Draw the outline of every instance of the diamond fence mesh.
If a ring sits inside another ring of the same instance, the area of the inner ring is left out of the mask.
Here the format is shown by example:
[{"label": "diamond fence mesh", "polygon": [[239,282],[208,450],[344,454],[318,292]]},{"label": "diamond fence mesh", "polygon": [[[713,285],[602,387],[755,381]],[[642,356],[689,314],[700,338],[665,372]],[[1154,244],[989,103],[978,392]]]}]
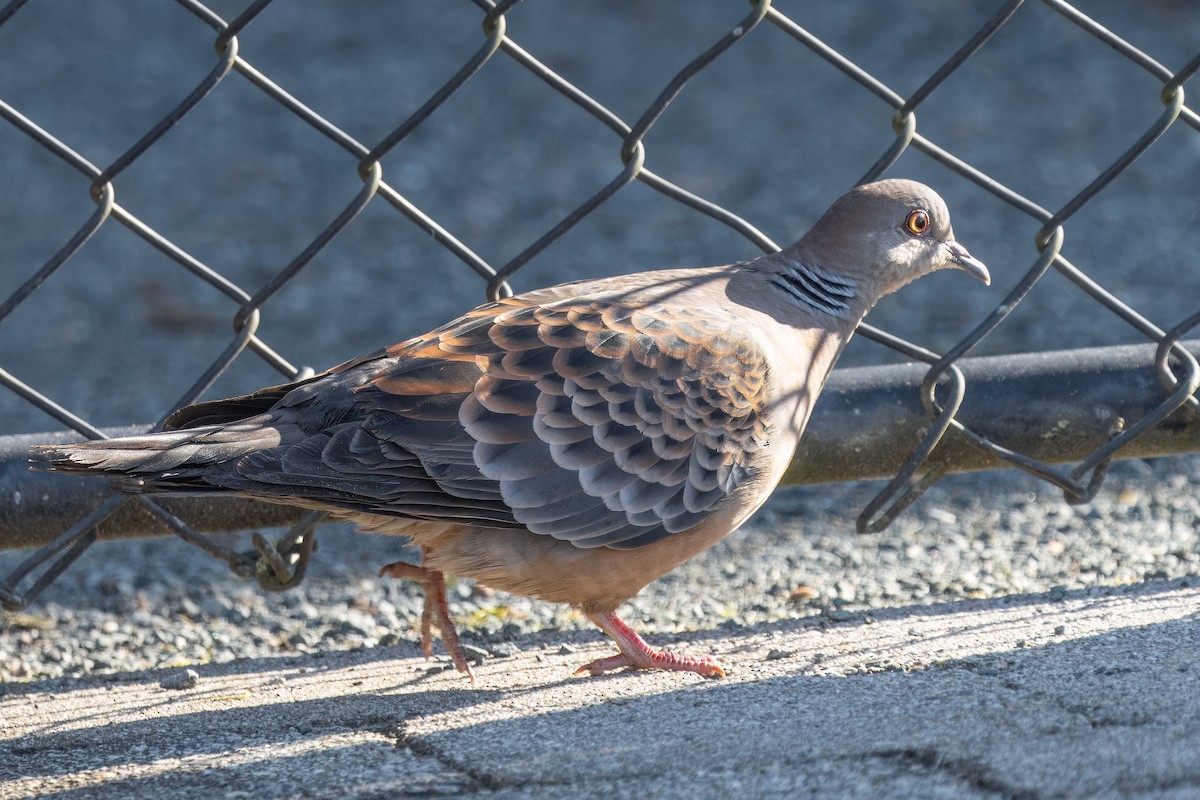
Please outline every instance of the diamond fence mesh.
[{"label": "diamond fence mesh", "polygon": [[[46,415],[86,437],[103,437],[102,425],[165,414],[200,397],[247,391],[416,333],[476,301],[571,278],[676,264],[720,263],[779,247],[766,228],[801,225],[850,184],[897,173],[926,179],[952,198],[957,232],[994,270],[993,294],[948,299],[943,287],[923,287],[875,313],[860,334],[884,347],[850,349],[849,362],[914,359],[930,364],[919,392],[931,424],[905,466],[860,516],[860,529],[879,530],[943,473],[928,457],[948,430],[1083,501],[1096,492],[1109,459],[1194,399],[1200,366],[1181,341],[1195,326],[1200,115],[1186,104],[1184,86],[1200,69],[1200,21],[1186,3],[1102,4],[1086,9],[1055,1],[914,10],[847,2],[831,12],[800,3],[704,3],[659,10],[640,3],[555,8],[525,0],[316,8],[280,0],[227,8],[193,2],[80,6],[16,1],[0,10],[0,43],[8,53],[0,90],[6,200],[0,202],[0,382],[6,390],[0,415],[13,430]],[[1154,344],[1162,397],[1145,417],[1112,421],[1111,436],[1068,472],[988,439],[956,417],[969,386],[956,362],[971,351],[1030,350],[1134,341]],[[151,499],[113,498],[30,558],[0,588],[5,607],[22,607],[95,540],[95,525],[125,504],[138,504],[182,536],[274,589],[301,579],[318,517],[307,515],[278,548],[256,537],[256,555],[237,554],[203,536]],[[38,567],[45,570],[27,591],[17,585]],[[1097,21],[1110,18],[1130,27],[1113,32]],[[1154,43],[1153,57],[1130,42]]]}]

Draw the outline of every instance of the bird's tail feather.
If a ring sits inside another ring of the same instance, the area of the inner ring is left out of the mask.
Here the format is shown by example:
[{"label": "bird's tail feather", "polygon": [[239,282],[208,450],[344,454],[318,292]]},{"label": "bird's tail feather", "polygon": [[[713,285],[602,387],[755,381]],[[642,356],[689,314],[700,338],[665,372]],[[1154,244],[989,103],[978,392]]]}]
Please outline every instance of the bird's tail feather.
[{"label": "bird's tail feather", "polygon": [[280,430],[259,419],[223,425],[215,425],[103,440],[96,440],[70,444],[38,446],[31,449],[31,466],[36,469],[83,475],[103,475],[133,479],[136,483],[158,486],[185,486],[192,489],[219,488],[205,486],[201,476],[214,465],[238,459],[248,454],[280,445],[282,437]]}]

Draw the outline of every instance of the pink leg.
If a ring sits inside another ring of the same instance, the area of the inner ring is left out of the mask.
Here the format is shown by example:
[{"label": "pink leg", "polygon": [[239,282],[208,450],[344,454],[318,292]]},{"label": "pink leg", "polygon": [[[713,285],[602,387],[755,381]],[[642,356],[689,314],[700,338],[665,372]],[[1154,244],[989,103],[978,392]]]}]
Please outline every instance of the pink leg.
[{"label": "pink leg", "polygon": [[443,573],[403,562],[396,562],[385,566],[380,571],[380,575],[400,579],[412,579],[422,584],[425,595],[421,624],[421,648],[427,660],[432,654],[432,623],[436,621],[444,648],[458,671],[467,675],[473,685],[475,680],[473,672],[460,645],[454,624],[450,617],[446,597]]},{"label": "pink leg", "polygon": [[620,654],[596,660],[582,666],[575,672],[576,676],[586,672],[596,676],[610,670],[626,667],[636,669],[655,669],[694,672],[705,677],[724,677],[725,671],[713,656],[688,656],[652,648],[614,612],[601,614],[588,612],[586,616],[614,640],[620,650]]}]

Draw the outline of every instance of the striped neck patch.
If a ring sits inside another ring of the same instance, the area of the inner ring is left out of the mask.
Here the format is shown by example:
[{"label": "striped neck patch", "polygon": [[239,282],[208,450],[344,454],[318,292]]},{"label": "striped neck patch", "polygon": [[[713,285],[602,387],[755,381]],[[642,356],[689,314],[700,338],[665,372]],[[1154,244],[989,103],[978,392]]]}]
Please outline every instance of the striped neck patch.
[{"label": "striped neck patch", "polygon": [[850,309],[848,302],[854,298],[856,285],[854,281],[844,276],[833,275],[819,268],[795,262],[789,262],[783,270],[772,277],[771,283],[784,291],[790,299],[796,301],[804,307],[835,317],[848,318]]}]

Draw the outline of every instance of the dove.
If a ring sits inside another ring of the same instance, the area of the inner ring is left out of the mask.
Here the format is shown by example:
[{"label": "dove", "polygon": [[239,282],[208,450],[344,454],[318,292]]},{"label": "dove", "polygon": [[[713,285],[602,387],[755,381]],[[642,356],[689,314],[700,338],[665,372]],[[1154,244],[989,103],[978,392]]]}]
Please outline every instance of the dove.
[{"label": "dove", "polygon": [[716,678],[726,673],[715,656],[673,653],[650,646],[617,615],[617,609],[650,582],[732,533],[766,501],[792,459],[826,377],[862,319],[881,297],[930,272],[952,267],[990,284],[988,269],[954,238],[947,206],[935,191],[915,181],[892,179],[857,186],[839,198],[800,240],[781,251],[726,266],[666,269],[562,284],[486,303],[433,330],[305,379],[239,397],[189,405],[172,414],[160,433],[39,448],[34,460],[58,472],[114,476],[128,492],[225,493],[326,511],[357,523],[365,531],[407,537],[421,552],[421,564],[389,563],[380,575],[417,580],[425,589],[420,646],[430,658],[435,627],[456,669],[475,681],[446,604],[445,574],[464,576],[495,589],[576,607],[615,642],[618,653],[584,664],[576,673],[596,675],[620,668],[677,670]]}]

